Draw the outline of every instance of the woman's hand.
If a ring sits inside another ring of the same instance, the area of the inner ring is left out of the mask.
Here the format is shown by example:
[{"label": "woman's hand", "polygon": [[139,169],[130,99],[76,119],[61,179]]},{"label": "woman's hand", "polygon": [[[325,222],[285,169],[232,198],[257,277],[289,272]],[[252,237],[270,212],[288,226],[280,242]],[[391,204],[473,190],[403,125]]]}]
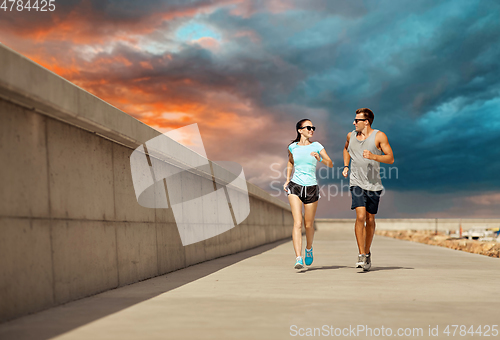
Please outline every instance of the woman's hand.
[{"label": "woman's hand", "polygon": [[321,157],[320,156],[317,152],[311,152],[311,153],[310,155],[316,158],[317,161],[320,161]]},{"label": "woman's hand", "polygon": [[285,192],[287,191],[286,187],[287,187],[290,181],[288,181],[290,180],[286,181],[283,187]]}]

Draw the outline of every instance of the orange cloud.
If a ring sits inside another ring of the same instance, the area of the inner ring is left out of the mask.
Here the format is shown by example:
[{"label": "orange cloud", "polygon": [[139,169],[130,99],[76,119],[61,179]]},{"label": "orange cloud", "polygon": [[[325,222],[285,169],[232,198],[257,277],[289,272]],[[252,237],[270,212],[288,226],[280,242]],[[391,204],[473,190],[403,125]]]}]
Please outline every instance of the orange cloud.
[{"label": "orange cloud", "polygon": [[47,58],[43,58],[38,56],[27,55],[28,58],[40,65],[46,68],[60,76],[69,80],[76,77],[80,73],[80,69],[77,64],[65,65],[61,65],[56,57]]},{"label": "orange cloud", "polygon": [[473,196],[468,197],[467,196],[466,201],[471,204],[483,206],[500,206],[500,193],[487,193],[489,194],[484,194]]},{"label": "orange cloud", "polygon": [[141,61],[140,64],[143,68],[148,69],[154,70],[153,69],[153,67],[150,62],[145,61]]},{"label": "orange cloud", "polygon": [[233,34],[233,37],[239,38],[242,37],[247,37],[254,43],[259,43],[261,40],[260,36],[254,31],[250,30],[241,30],[243,31],[239,31]]},{"label": "orange cloud", "polygon": [[211,37],[203,37],[193,41],[198,44],[204,48],[208,49],[213,51],[218,49],[220,45],[219,41]]},{"label": "orange cloud", "polygon": [[29,12],[16,13],[16,16],[0,21],[0,31],[4,34],[8,34],[19,38],[28,39],[35,43],[40,43],[46,41],[62,41],[77,45],[104,44],[111,41],[123,41],[136,44],[139,36],[147,35],[157,30],[164,23],[179,18],[189,18],[201,13],[209,13],[222,6],[232,3],[232,1],[220,1],[216,2],[208,1],[170,8],[152,8],[141,15],[132,16],[128,15],[119,16],[114,13],[107,13],[100,8],[98,9],[88,0],[84,0],[66,11],[64,7],[55,11],[45,13]]},{"label": "orange cloud", "polygon": [[[85,1],[66,13],[54,13],[50,20],[37,22],[27,17],[10,26],[0,22],[1,39],[35,62],[54,72],[148,125],[163,131],[195,123],[199,125],[208,156],[214,159],[234,160],[243,165],[261,177],[268,170],[257,169],[263,164],[254,161],[249,155],[268,154],[262,160],[272,159],[274,153],[286,148],[280,145],[292,137],[279,128],[280,122],[241,91],[248,91],[257,97],[262,89],[255,79],[248,77],[244,69],[226,78],[217,69],[198,75],[196,69],[191,73],[182,71],[188,64],[183,64],[178,55],[169,53],[159,56],[153,56],[139,49],[129,48],[138,43],[142,37],[155,31],[166,21],[181,17],[189,18],[201,12],[213,11],[216,7],[242,1],[208,1],[203,5],[163,12],[150,13],[139,20],[109,18],[91,6],[90,1]],[[206,37],[196,40],[197,44],[205,49],[216,50],[221,47],[220,42],[212,38]],[[248,30],[235,33],[234,37],[249,37],[254,43],[261,40],[255,32]],[[266,129],[273,131],[273,137],[264,140],[260,137]],[[127,48],[109,48],[110,44],[116,46],[120,42],[127,42]],[[172,68],[172,72],[162,70],[172,63],[179,64],[178,68]],[[85,59],[86,48],[93,59]],[[241,152],[241,146],[245,144],[245,152]],[[237,89],[235,84],[241,84],[241,89]]]}]

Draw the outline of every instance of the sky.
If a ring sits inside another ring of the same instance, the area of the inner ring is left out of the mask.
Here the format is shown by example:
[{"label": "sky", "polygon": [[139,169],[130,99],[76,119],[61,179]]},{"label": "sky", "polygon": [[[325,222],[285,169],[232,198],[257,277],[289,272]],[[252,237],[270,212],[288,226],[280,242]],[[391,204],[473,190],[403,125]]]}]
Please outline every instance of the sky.
[{"label": "sky", "polygon": [[258,1],[236,0],[163,1],[155,0],[55,0],[56,11],[0,11],[0,42],[161,132],[197,123],[208,159],[240,162],[248,181],[286,201],[282,188],[287,157],[287,145],[296,137],[295,123],[308,117],[317,128],[313,139],[320,142],[334,162],[333,171],[319,164],[317,176],[322,193],[316,217],[352,218],[348,184],[338,176],[338,168],[343,166],[342,153],[347,133],[353,130],[352,122],[357,108],[368,107],[376,114],[373,127],[386,133],[394,152],[395,164],[383,166],[385,192],[381,200],[378,216],[384,218],[500,218],[500,150],[498,141],[500,124],[500,2],[494,0],[390,1],[276,0]]}]

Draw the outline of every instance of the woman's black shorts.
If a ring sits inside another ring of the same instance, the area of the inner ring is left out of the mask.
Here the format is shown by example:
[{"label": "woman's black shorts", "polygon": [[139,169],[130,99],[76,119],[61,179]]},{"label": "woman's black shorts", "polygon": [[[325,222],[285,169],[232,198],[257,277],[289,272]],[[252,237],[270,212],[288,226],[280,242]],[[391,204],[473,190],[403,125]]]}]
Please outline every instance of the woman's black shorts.
[{"label": "woman's black shorts", "polygon": [[306,186],[302,186],[294,182],[290,181],[287,187],[287,195],[293,194],[298,196],[303,203],[307,204],[316,202],[321,197],[319,191],[319,185]]}]

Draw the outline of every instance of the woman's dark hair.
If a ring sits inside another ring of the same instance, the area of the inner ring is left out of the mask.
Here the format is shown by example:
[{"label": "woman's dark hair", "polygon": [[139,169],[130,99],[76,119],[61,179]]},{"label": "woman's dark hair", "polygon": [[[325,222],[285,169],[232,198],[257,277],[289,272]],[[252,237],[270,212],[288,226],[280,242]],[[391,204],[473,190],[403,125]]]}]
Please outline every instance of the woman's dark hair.
[{"label": "woman's dark hair", "polygon": [[296,123],[296,126],[297,136],[294,141],[293,139],[289,145],[296,142],[300,141],[301,135],[297,130],[300,130],[298,129],[302,128],[302,124],[306,121],[310,121],[310,119],[302,119]]}]

